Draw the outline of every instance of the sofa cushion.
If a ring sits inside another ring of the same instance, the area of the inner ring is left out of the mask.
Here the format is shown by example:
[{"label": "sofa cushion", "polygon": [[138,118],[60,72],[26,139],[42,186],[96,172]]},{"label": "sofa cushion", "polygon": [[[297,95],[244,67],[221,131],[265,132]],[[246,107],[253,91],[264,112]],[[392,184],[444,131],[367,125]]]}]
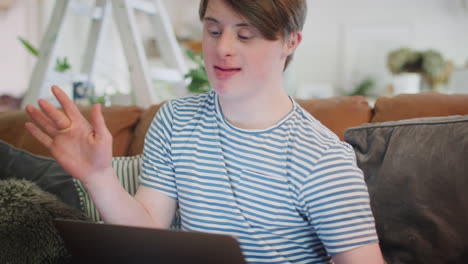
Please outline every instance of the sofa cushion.
[{"label": "sofa cushion", "polygon": [[442,94],[434,92],[425,92],[427,93],[411,94],[403,94],[393,97],[381,97],[377,99],[374,108],[374,113],[371,122],[380,122],[393,121],[405,119],[424,117],[446,116],[455,115],[468,115],[468,95],[460,94]]},{"label": "sofa cushion", "polygon": [[[142,111],[140,108],[133,106],[112,106],[110,107],[103,107],[102,111],[106,124],[110,131],[113,137],[113,156],[125,156],[127,153],[133,133],[133,129],[138,121]],[[24,110],[16,110],[14,111],[10,111],[0,112],[0,139],[5,141],[16,147],[23,149],[35,154],[43,156],[51,156],[50,152],[26,130],[24,124],[31,120]],[[90,121],[90,107],[82,107],[81,110],[85,117]]]},{"label": "sofa cushion", "polygon": [[160,108],[165,102],[159,104],[151,106],[144,111],[141,115],[140,120],[134,131],[134,135],[128,150],[128,155],[131,156],[142,154],[144,145],[144,140],[147,132],[151,124],[153,119],[157,112]]},{"label": "sofa cushion", "polygon": [[62,202],[55,196],[43,190],[32,182],[26,180],[12,179],[0,180],[0,263],[69,263],[70,257],[60,236],[54,226],[53,219],[60,218],[79,220],[86,220],[86,218],[80,210],[70,207]]},{"label": "sofa cushion", "polygon": [[[138,177],[141,171],[141,166],[142,162],[141,155],[136,156],[118,157],[114,157],[112,160],[112,167],[113,167],[117,177],[126,191],[133,196],[136,192],[138,185]],[[79,194],[80,200],[81,208],[89,218],[93,220],[94,222],[98,222],[102,220],[100,215],[92,200],[90,195],[87,192],[83,183],[76,179],[74,179],[75,184]]]},{"label": "sofa cushion", "polygon": [[383,253],[388,263],[468,263],[468,191],[468,116],[453,116],[413,119],[383,123],[367,124],[346,130],[345,139],[354,147],[358,165],[364,172],[370,195],[372,209],[375,216],[377,229]]},{"label": "sofa cushion", "polygon": [[296,99],[297,103],[316,118],[324,125],[332,131],[342,140],[344,139],[344,131],[348,128],[370,122],[372,111],[365,97],[361,96],[346,96],[342,97],[337,97],[321,99]]},{"label": "sofa cushion", "polygon": [[[117,157],[112,158],[112,165],[116,174],[116,175],[123,187],[130,195],[134,196],[138,188],[138,177],[140,176],[142,164],[142,155],[135,155],[137,156]],[[84,211],[88,218],[92,219],[94,222],[98,222],[102,221],[101,217],[95,205],[85,187],[83,183],[78,180],[74,179],[77,188],[79,193],[81,202],[82,210]],[[177,230],[181,230],[181,223],[180,214],[177,209],[175,216],[171,225],[169,229]]]},{"label": "sofa cushion", "polygon": [[35,155],[26,151],[16,148],[0,140],[0,180],[13,179],[24,179],[36,183],[40,188],[57,196],[62,201],[72,207],[76,208],[80,208],[80,200],[71,175],[69,174],[52,158]]}]

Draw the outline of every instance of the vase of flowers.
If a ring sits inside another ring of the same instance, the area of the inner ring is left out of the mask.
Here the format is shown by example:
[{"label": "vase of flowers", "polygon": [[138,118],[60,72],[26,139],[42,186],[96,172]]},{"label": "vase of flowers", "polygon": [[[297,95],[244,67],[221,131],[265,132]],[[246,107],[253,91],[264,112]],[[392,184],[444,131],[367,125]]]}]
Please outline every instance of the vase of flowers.
[{"label": "vase of flowers", "polygon": [[421,90],[421,75],[417,73],[405,72],[407,73],[401,73],[397,75],[394,76],[392,82],[393,90],[393,94],[412,93],[419,93]]},{"label": "vase of flowers", "polygon": [[[433,50],[418,51],[403,47],[392,51],[388,54],[387,63],[388,68],[395,78],[393,83],[394,89],[394,94],[401,93],[413,93],[427,90],[436,91],[440,91],[443,86],[447,84],[453,67],[453,64],[449,61],[445,60],[441,54],[437,51]],[[408,80],[407,82],[401,81],[404,79]],[[402,83],[406,83],[406,87]],[[412,84],[411,88],[408,87]]]}]

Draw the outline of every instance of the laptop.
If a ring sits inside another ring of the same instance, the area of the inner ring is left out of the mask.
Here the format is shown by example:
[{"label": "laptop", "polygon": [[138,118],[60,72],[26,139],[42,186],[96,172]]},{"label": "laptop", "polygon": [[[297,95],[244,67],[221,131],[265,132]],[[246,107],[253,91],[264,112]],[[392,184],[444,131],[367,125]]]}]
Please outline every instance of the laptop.
[{"label": "laptop", "polygon": [[246,264],[238,242],[234,237],[225,235],[180,231],[135,227],[69,220],[55,219],[54,223],[72,257],[71,263],[156,263],[160,264],[169,263],[212,264]]}]

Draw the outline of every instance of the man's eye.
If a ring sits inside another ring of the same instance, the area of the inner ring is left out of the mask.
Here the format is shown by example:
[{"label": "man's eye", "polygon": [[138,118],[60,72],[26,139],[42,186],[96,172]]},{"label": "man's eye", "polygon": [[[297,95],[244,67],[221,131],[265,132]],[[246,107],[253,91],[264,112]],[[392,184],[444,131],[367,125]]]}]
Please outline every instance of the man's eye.
[{"label": "man's eye", "polygon": [[250,36],[240,35],[238,35],[238,38],[242,40],[247,40],[251,38]]},{"label": "man's eye", "polygon": [[253,38],[255,36],[253,32],[252,31],[248,29],[242,28],[237,33],[238,39],[242,40],[243,41],[249,40]]},{"label": "man's eye", "polygon": [[209,34],[212,36],[216,37],[220,35],[222,33],[219,31],[209,31]]}]

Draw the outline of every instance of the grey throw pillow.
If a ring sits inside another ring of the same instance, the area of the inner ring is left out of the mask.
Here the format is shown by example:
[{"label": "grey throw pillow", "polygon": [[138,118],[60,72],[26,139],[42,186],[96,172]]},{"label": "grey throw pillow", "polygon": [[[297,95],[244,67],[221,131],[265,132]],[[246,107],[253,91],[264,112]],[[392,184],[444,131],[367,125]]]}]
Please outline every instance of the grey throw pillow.
[{"label": "grey throw pillow", "polygon": [[370,195],[372,209],[375,216],[377,229],[383,253],[388,263],[468,263],[468,121],[468,116],[452,116],[448,117],[422,118],[383,123],[367,124],[347,130],[344,139],[353,146],[356,154],[358,165],[364,172]]},{"label": "grey throw pillow", "polygon": [[11,179],[24,179],[36,183],[40,188],[57,196],[57,197],[68,205],[75,208],[80,208],[80,202],[79,195],[73,180],[72,176],[67,173],[54,159],[46,157],[35,155],[26,151],[16,148],[1,140],[0,141],[0,180]]}]

